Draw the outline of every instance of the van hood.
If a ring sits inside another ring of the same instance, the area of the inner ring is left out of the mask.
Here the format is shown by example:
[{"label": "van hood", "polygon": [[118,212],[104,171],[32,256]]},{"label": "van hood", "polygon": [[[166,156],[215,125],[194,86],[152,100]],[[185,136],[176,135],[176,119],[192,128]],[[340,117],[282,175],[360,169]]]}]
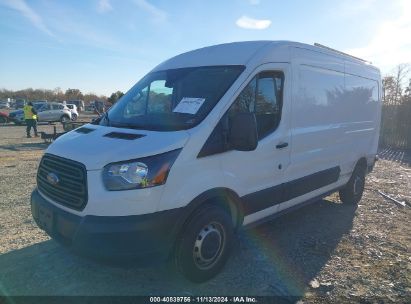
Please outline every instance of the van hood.
[{"label": "van hood", "polygon": [[183,147],[189,138],[189,133],[186,131],[162,132],[139,130],[109,127],[88,124],[69,132],[59,137],[50,145],[46,151],[48,153],[79,162],[85,165],[87,170],[99,170],[109,163],[139,158],[163,153]]}]

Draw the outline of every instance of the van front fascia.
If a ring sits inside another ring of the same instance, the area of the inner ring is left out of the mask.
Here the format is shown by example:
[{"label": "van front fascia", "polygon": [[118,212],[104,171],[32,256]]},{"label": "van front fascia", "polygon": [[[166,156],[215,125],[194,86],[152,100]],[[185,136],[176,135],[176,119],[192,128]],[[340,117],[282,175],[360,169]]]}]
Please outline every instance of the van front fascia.
[{"label": "van front fascia", "polygon": [[[104,259],[111,259],[115,258],[150,261],[167,258],[176,236],[182,224],[181,220],[186,214],[185,208],[179,208],[147,214],[123,216],[96,216],[92,215],[80,216],[59,208],[47,200],[35,189],[31,196],[31,209],[32,215],[37,225],[55,240],[62,244],[70,247],[73,251],[85,256],[96,257]],[[45,212],[53,215],[49,221],[44,215]]]}]

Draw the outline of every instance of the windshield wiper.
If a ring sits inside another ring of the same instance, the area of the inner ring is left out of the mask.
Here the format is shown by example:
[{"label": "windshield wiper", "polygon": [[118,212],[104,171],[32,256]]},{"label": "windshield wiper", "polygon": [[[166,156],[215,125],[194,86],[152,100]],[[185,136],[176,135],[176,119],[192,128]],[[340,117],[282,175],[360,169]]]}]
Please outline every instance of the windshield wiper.
[{"label": "windshield wiper", "polygon": [[144,126],[142,125],[138,125],[130,123],[121,123],[113,122],[112,127],[122,128],[139,129],[144,129]]}]

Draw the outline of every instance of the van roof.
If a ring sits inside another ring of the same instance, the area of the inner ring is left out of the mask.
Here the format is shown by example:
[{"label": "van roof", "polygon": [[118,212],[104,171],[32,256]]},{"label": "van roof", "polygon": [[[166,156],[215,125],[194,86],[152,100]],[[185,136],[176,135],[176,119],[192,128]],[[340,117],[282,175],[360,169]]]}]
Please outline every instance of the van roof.
[{"label": "van roof", "polygon": [[377,68],[367,63],[363,60],[318,44],[312,45],[290,41],[246,41],[244,42],[234,42],[205,47],[180,54],[165,61],[154,68],[153,71],[162,70],[185,67],[223,65],[256,65],[268,62],[290,62],[290,47],[309,50],[325,54],[348,61],[374,68],[378,70]]}]

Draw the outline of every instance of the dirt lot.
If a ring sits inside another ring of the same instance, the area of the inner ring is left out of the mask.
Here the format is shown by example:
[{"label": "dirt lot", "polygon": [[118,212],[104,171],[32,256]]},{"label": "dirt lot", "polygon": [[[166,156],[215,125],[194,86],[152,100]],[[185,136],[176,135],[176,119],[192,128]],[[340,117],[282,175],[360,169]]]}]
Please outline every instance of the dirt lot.
[{"label": "dirt lot", "polygon": [[[240,295],[266,295],[297,296],[289,300],[312,303],[375,301],[411,303],[411,225],[411,210],[409,206],[402,207],[376,193],[380,190],[402,201],[411,202],[411,154],[399,151],[384,150],[379,154],[384,158],[379,161],[373,173],[367,177],[366,191],[358,208],[341,204],[336,194],[321,201],[288,214],[260,227],[242,232],[239,236],[231,258],[222,273],[209,282],[198,285],[190,283],[172,272],[171,268],[164,264],[143,267],[136,265],[119,266],[105,265],[73,255],[52,240],[36,226],[31,217],[28,197],[35,186],[35,175],[39,160],[47,146],[39,138],[25,139],[24,127],[0,126],[0,294],[7,295]],[[51,130],[50,125],[39,126],[40,130]]]}]

